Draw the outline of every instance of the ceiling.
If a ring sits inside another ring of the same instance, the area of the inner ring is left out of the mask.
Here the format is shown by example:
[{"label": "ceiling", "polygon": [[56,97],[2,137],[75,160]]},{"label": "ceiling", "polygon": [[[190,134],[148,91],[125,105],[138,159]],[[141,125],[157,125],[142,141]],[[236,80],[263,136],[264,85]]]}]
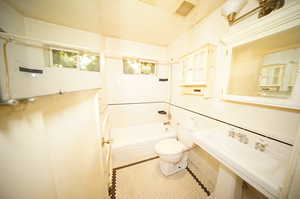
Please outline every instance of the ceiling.
[{"label": "ceiling", "polygon": [[185,17],[179,16],[174,13],[183,0],[95,0],[4,0],[25,16],[56,24],[78,29],[102,34],[108,36],[135,41],[165,46],[169,44],[185,31],[210,13],[225,2],[225,0],[188,0],[194,2],[197,6]]}]

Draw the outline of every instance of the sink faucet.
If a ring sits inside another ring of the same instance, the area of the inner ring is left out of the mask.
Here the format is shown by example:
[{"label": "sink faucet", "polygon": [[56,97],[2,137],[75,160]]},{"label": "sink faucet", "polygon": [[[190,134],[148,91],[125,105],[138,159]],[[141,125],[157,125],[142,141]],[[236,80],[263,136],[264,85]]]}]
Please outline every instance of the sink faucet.
[{"label": "sink faucet", "polygon": [[228,132],[228,136],[234,138],[235,136],[235,131],[232,129],[231,128]]},{"label": "sink faucet", "polygon": [[265,151],[267,146],[268,146],[267,142],[266,144],[262,139],[261,142],[256,142],[255,145],[255,149],[260,151],[263,152]]},{"label": "sink faucet", "polygon": [[240,133],[237,134],[238,139],[241,143],[248,144],[249,139],[248,139],[247,135]]}]

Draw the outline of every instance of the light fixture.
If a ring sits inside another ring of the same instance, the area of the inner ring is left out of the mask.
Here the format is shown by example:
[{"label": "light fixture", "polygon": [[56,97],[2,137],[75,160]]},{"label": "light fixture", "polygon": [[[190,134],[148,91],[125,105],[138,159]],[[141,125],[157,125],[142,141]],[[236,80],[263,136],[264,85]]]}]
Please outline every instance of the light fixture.
[{"label": "light fixture", "polygon": [[236,23],[247,16],[251,15],[252,14],[257,11],[259,11],[258,18],[265,16],[272,12],[272,11],[280,8],[284,6],[285,0],[258,0],[259,4],[259,6],[251,10],[238,18],[235,17],[246,4],[248,0],[228,0],[224,5],[222,8],[222,15],[223,15],[228,18],[227,19],[229,23],[229,25],[232,25]]},{"label": "light fixture", "polygon": [[229,23],[233,22],[237,14],[238,13],[239,13],[242,8],[247,4],[247,0],[228,0],[224,5],[222,8],[222,15],[226,17],[229,22]]}]

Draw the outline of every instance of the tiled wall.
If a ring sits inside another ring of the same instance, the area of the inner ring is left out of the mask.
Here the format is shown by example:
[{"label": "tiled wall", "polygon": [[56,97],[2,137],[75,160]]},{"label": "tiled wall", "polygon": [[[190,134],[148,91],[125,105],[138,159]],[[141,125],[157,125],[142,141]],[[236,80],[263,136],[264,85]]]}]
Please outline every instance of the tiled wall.
[{"label": "tiled wall", "polygon": [[[168,98],[169,95],[170,81],[159,81],[157,74],[149,75],[133,75],[123,74],[123,66],[122,57],[124,56],[148,59],[163,62],[166,58],[166,47],[162,47],[124,40],[112,38],[105,38],[105,55],[107,56],[105,60],[105,82],[104,82],[106,93],[107,102],[111,111],[113,128],[118,127],[125,127],[133,125],[138,125],[148,123],[162,122],[160,115],[156,112],[159,110],[166,110],[167,107],[162,103],[159,102],[165,102]],[[158,64],[158,67],[168,67],[170,66]],[[159,103],[151,103],[153,102],[157,102]]]},{"label": "tiled wall", "polygon": [[[197,113],[197,112],[185,109],[177,106],[171,105],[172,124],[175,128],[178,124],[185,127],[189,127],[188,124],[194,123],[193,127],[197,131],[205,130],[205,129],[218,127],[224,129],[226,133],[230,130],[234,130],[236,133],[240,133],[246,135],[249,142],[244,146],[254,149],[255,147],[255,143],[264,141],[267,145],[266,150],[261,153],[266,153],[270,154],[273,158],[278,159],[283,163],[287,167],[289,160],[290,154],[292,150],[292,146],[287,143],[283,143],[279,140],[274,140],[273,138],[269,138],[263,135],[259,135],[254,132],[249,131],[231,125],[223,121],[216,120]],[[189,159],[198,169],[198,174],[203,176],[202,178],[206,179],[208,184],[207,186],[214,187],[216,183],[218,174],[219,165],[220,163],[203,149],[197,146],[197,147],[189,152]],[[251,188],[244,190],[247,197],[252,197],[257,196],[265,198],[253,188],[249,186]],[[239,142],[237,138],[229,138],[231,139],[235,139],[236,142]]]},{"label": "tiled wall", "polygon": [[109,110],[112,120],[112,124],[113,128],[124,128],[129,126],[133,126],[146,124],[151,123],[159,123],[166,121],[167,119],[165,115],[158,114],[159,109],[160,110],[168,110],[168,105],[165,103],[141,103],[141,104],[109,105]]}]

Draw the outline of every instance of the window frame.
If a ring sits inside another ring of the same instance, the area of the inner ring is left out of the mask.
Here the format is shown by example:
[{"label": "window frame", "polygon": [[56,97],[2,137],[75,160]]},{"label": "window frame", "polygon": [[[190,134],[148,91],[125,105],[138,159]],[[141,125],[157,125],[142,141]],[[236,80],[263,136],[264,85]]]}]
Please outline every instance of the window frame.
[{"label": "window frame", "polygon": [[[77,63],[78,65],[77,66],[80,71],[96,72],[99,72],[100,74],[101,70],[101,66],[102,64],[101,59],[102,59],[100,54],[94,53],[80,53],[78,59],[78,63]],[[85,70],[80,67],[80,60],[83,55],[92,56],[98,57],[98,61],[99,71],[89,70]]]},{"label": "window frame", "polygon": [[[49,67],[61,68],[73,70],[83,71],[92,72],[96,72],[100,73],[101,71],[102,62],[102,58],[100,54],[101,53],[86,53],[79,51],[70,49],[55,47],[49,47]],[[74,53],[76,53],[76,66],[75,68],[65,67],[64,66],[60,67],[56,67],[53,62],[53,50],[69,52]],[[80,58],[85,54],[89,56],[94,56],[98,57],[99,71],[85,70],[81,69],[80,64]]]},{"label": "window frame", "polygon": [[[131,57],[122,57],[123,73],[123,75],[143,75],[147,76],[152,75],[156,75],[157,73],[158,62],[154,60],[145,59],[141,58]],[[140,67],[139,73],[125,73],[125,67],[124,62],[126,59],[135,60],[139,63],[139,69]],[[142,62],[146,63],[150,63],[154,64],[154,69],[153,73],[148,74],[142,73],[142,64],[141,64]]]},{"label": "window frame", "polygon": [[79,64],[79,60],[78,58],[80,57],[77,57],[76,63],[76,67],[75,68],[71,68],[62,66],[63,67],[57,67],[55,66],[53,60],[54,62],[53,57],[53,50],[62,51],[74,53],[78,54],[76,55],[79,56],[80,52],[79,54],[79,51],[66,49],[55,47],[50,47],[50,58],[49,56],[50,62],[50,66],[48,67],[64,68],[71,69],[75,70],[73,69],[78,69]]}]

